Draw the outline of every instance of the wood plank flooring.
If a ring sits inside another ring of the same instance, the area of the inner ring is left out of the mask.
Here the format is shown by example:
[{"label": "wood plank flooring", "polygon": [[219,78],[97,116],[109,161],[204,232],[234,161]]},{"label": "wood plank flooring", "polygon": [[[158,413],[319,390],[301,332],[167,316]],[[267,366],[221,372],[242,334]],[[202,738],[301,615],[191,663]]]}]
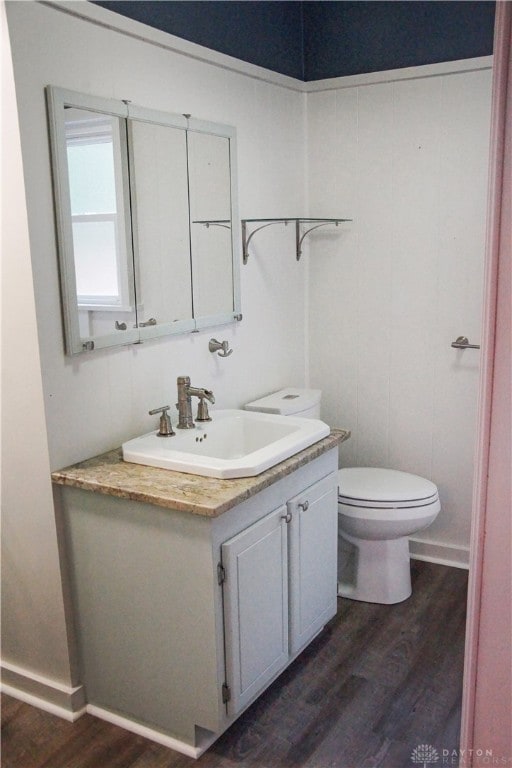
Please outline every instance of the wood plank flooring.
[{"label": "wood plank flooring", "polygon": [[412,560],[413,595],[409,600],[394,606],[375,605],[340,599],[338,615],[312,644],[197,762],[88,715],[72,724],[9,697],[2,696],[2,768],[194,768],[415,768],[411,755],[416,746],[426,744],[436,748],[441,765],[443,751],[458,749],[463,665],[467,572]]}]

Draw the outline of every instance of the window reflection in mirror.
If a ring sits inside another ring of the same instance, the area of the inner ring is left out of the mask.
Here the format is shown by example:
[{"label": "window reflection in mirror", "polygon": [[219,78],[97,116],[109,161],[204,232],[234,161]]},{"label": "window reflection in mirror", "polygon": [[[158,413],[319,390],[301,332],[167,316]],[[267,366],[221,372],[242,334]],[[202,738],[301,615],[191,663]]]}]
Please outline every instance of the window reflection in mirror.
[{"label": "window reflection in mirror", "polygon": [[132,187],[132,209],[135,253],[137,266],[137,301],[139,325],[153,319],[160,325],[192,318],[192,286],[188,200],[186,133],[183,129],[135,120],[129,120]]},{"label": "window reflection in mirror", "polygon": [[194,317],[217,315],[233,311],[233,280],[232,259],[230,141],[227,137],[192,131],[188,131],[188,149],[190,200],[194,310]]},{"label": "window reflection in mirror", "polygon": [[115,323],[133,323],[135,318],[134,294],[123,202],[122,153],[124,122],[115,116],[70,107],[65,110],[65,129],[76,287],[80,333],[83,338],[111,333],[115,330]]}]

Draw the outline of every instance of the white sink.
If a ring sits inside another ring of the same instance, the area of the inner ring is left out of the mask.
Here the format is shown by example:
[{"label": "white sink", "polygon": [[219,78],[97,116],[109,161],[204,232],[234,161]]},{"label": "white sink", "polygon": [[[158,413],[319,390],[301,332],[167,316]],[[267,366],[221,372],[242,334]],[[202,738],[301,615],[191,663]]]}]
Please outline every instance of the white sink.
[{"label": "white sink", "polygon": [[176,430],[176,436],[161,437],[154,432],[132,439],[122,445],[124,461],[217,478],[234,478],[255,476],[330,434],[330,427],[320,420],[291,417],[233,409],[210,411],[212,422],[196,423],[196,429],[186,430]]}]

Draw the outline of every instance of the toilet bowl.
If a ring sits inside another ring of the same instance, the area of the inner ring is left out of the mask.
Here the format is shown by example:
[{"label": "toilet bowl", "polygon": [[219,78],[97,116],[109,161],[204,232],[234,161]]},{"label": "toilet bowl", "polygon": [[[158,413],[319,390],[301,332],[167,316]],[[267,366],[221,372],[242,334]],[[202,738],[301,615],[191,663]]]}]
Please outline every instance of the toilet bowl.
[{"label": "toilet bowl", "polygon": [[431,524],[440,510],[438,490],[435,484],[424,478],[408,473],[390,469],[357,467],[338,470],[339,495],[338,504],[340,537],[354,547],[355,563],[349,580],[340,579],[337,592],[340,596],[361,601],[388,604],[400,602],[408,598],[411,593],[409,546],[408,537]]},{"label": "toilet bowl", "polygon": [[[367,602],[390,604],[401,602],[411,595],[410,559],[408,537],[431,524],[441,509],[436,484],[419,476],[391,469],[358,467],[338,470],[339,496],[338,500],[339,540],[339,596]],[[320,418],[321,390],[286,388],[247,404],[245,409],[313,418]],[[346,561],[350,561],[350,568],[345,568]]]}]

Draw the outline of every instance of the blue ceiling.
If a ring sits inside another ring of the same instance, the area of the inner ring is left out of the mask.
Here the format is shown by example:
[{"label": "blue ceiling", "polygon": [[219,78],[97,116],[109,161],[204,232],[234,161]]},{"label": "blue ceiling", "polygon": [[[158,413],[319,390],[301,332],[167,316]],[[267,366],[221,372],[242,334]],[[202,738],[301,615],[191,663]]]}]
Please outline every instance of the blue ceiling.
[{"label": "blue ceiling", "polygon": [[455,0],[425,2],[421,0],[384,0],[350,1],[322,0],[318,2],[227,0],[94,0],[98,5],[177,36],[245,61],[306,81],[476,57],[492,54],[495,3],[483,1],[466,2]]}]

